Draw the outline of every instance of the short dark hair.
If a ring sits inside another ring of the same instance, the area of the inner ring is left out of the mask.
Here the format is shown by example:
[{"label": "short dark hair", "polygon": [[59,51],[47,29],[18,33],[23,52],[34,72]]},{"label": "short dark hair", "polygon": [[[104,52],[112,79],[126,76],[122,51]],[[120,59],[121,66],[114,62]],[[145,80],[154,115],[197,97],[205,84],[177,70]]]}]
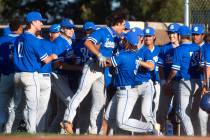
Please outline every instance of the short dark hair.
[{"label": "short dark hair", "polygon": [[119,24],[117,23],[122,23],[123,21],[127,19],[127,11],[123,10],[119,10],[115,11],[109,15],[106,19],[106,24],[109,26],[113,26]]},{"label": "short dark hair", "polygon": [[124,38],[122,41],[123,47],[125,50],[137,50],[137,46],[135,46],[130,43]]},{"label": "short dark hair", "polygon": [[181,36],[181,39],[185,39],[190,40],[193,38],[190,36]]},{"label": "short dark hair", "polygon": [[11,31],[16,31],[20,28],[19,27],[23,25],[23,22],[18,19],[13,19],[15,20],[11,20],[9,23],[9,26]]}]

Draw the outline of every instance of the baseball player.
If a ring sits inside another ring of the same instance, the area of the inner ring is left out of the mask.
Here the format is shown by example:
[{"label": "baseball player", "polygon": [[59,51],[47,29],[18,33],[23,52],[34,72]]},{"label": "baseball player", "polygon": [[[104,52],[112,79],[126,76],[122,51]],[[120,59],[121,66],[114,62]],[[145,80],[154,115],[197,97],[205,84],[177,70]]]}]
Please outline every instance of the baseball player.
[{"label": "baseball player", "polygon": [[190,29],[186,26],[181,26],[179,30],[181,45],[175,49],[173,60],[172,68],[170,72],[166,82],[166,86],[168,87],[174,77],[178,80],[179,80],[177,93],[175,93],[176,99],[178,103],[177,111],[184,129],[185,133],[189,136],[193,136],[194,135],[194,131],[190,117],[189,113],[190,114],[193,108],[192,109],[193,100],[193,96],[195,92],[198,81],[200,75],[196,73],[199,68],[200,50],[199,46],[196,45],[191,42],[191,33]]},{"label": "baseball player", "polygon": [[[52,67],[51,63],[48,63],[41,67],[38,71],[39,75],[40,90],[39,105],[38,103],[37,116],[36,120],[37,126],[37,132],[46,132],[47,128],[47,122],[46,113],[51,92],[51,77]],[[41,47],[42,47],[44,51],[46,51],[48,55],[54,54],[53,53],[53,48],[55,48],[56,47],[54,43],[48,40],[43,38],[41,32],[42,31],[40,31],[36,33],[37,38],[39,38],[41,42]]]},{"label": "baseball player", "polygon": [[[204,59],[205,49],[208,48],[208,44],[205,42],[204,41],[204,32],[205,30],[203,26],[201,25],[192,25],[192,30],[191,28],[192,34],[192,38],[193,42],[199,46],[200,46],[202,56],[201,54],[201,56],[202,60],[201,58],[201,67],[204,67],[205,66]],[[207,136],[207,128],[208,120],[208,116],[207,112],[203,111],[200,107],[199,109],[198,116],[199,117],[200,127],[201,136]],[[198,91],[196,92],[200,92],[198,94],[198,97],[201,93],[200,90],[202,87],[201,83],[204,83],[204,78],[203,71],[201,71],[200,76],[200,80],[201,82],[199,86],[200,86]],[[196,110],[195,108],[194,110]],[[195,113],[197,113],[196,111]]]},{"label": "baseball player", "polygon": [[76,55],[77,59],[77,64],[84,65],[92,55],[88,49],[84,46],[84,43],[87,38],[92,32],[96,30],[96,27],[94,23],[89,21],[85,22],[83,26],[83,30],[85,31],[86,36],[76,43],[75,43],[73,47],[75,55]]},{"label": "baseball player", "polygon": [[8,34],[1,37],[0,40],[0,71],[1,75],[0,86],[0,117],[0,132],[4,131],[3,130],[3,126],[6,122],[8,118],[8,107],[10,99],[14,94],[14,90],[13,92],[14,86],[14,65],[12,60],[13,58],[13,53],[14,43],[16,39],[23,31],[22,23],[18,20],[12,20],[9,24],[11,33]]},{"label": "baseball player", "polygon": [[49,31],[49,37],[50,41],[54,41],[60,34],[60,28],[61,28],[60,24],[52,24],[54,25],[50,26]]},{"label": "baseball player", "polygon": [[[155,46],[155,31],[154,29],[150,27],[146,27],[144,30],[144,43],[146,47],[150,50],[152,54],[152,58],[154,62],[154,70],[150,72],[151,76],[151,79],[153,83],[154,87],[155,88],[149,87],[151,88],[149,92],[148,90],[146,94],[145,92],[145,96],[143,102],[143,104],[146,106],[141,109],[143,109],[142,112],[143,115],[147,121],[152,121],[154,124],[156,121],[156,115],[159,104],[160,90],[159,78],[157,62],[158,62],[158,56],[160,51],[160,47],[159,46]],[[152,112],[152,101],[154,100],[154,109]],[[150,86],[151,86],[151,83],[147,85]],[[154,90],[154,91],[152,90],[153,88]],[[153,98],[154,95],[154,99]],[[145,101],[145,105],[144,103]]]},{"label": "baseball player", "polygon": [[[167,94],[168,92],[165,93],[164,90],[163,91],[166,81],[166,80],[169,75],[169,73],[171,69],[174,52],[175,48],[177,48],[179,45],[178,32],[180,25],[177,24],[177,23],[173,23],[169,25],[167,31],[170,42],[163,45],[160,50],[158,64],[159,69],[160,83],[162,91],[160,95],[160,103],[158,108],[157,121],[161,124],[161,128],[164,132],[165,128],[166,120],[167,113],[169,109],[170,104],[173,96],[169,93],[170,95]],[[174,93],[173,91],[173,95],[177,89],[177,86],[178,82],[173,79],[172,86]]]},{"label": "baseball player", "polygon": [[[119,12],[115,12],[109,17],[108,22],[109,20],[108,26],[110,27],[105,27],[95,31],[87,38],[84,44],[90,51],[95,57],[86,63],[83,69],[83,73],[78,90],[77,91],[71,101],[68,107],[68,110],[66,110],[63,122],[61,122],[62,127],[63,127],[66,132],[66,133],[71,134],[73,133],[72,126],[73,120],[76,114],[76,110],[79,105],[86,96],[90,90],[92,86],[96,86],[94,88],[101,92],[100,93],[92,91],[94,97],[94,93],[95,94],[101,98],[95,99],[94,104],[94,105],[91,110],[90,121],[90,133],[95,134],[97,134],[100,130],[96,124],[99,113],[102,111],[105,103],[104,82],[104,76],[103,71],[104,71],[103,67],[105,66],[106,60],[107,57],[111,57],[113,52],[112,52],[115,47],[117,38],[122,32],[124,30],[125,22],[125,17],[124,13]],[[104,91],[102,95],[101,91]]]},{"label": "baseball player", "polygon": [[[61,26],[60,30],[60,34],[53,42],[56,46],[53,50],[53,52],[57,54],[59,57],[59,59],[57,59],[62,61],[58,61],[58,66],[55,67],[55,70],[53,76],[51,77],[52,79],[52,90],[63,104],[58,103],[62,110],[57,109],[57,114],[52,123],[50,127],[50,131],[54,131],[56,125],[59,126],[59,124],[63,117],[64,110],[65,110],[74,94],[68,83],[69,83],[68,74],[68,70],[65,68],[68,66],[69,62],[73,55],[72,42],[72,40],[71,39],[74,33],[74,30],[75,26],[69,19],[65,19],[61,21],[60,26]],[[58,121],[59,119],[59,123]]]},{"label": "baseball player", "polygon": [[[155,120],[154,122],[152,118],[150,118],[152,115],[152,111],[151,113],[152,108],[151,107],[154,90],[153,89],[153,85],[151,81],[150,70],[153,70],[154,66],[154,63],[152,59],[152,55],[149,49],[143,45],[143,38],[142,36],[144,35],[142,30],[137,28],[133,29],[131,29],[131,32],[134,32],[138,37],[138,45],[137,43],[138,51],[137,49],[138,60],[141,61],[140,66],[136,72],[135,80],[137,84],[138,97],[139,96],[143,97],[142,98],[142,107],[141,109],[142,113],[145,117],[147,119],[146,122],[151,122],[154,124],[155,124]],[[115,95],[110,102],[107,109],[106,114],[106,120],[108,121],[109,127],[113,128],[113,130],[115,126],[113,125],[116,117],[115,113],[116,111],[115,105],[117,101],[117,96],[115,93]]]},{"label": "baseball player", "polygon": [[29,12],[26,16],[26,20],[27,24],[26,26],[26,30],[23,34],[18,37],[15,43],[14,52],[15,75],[15,88],[17,89],[22,88],[26,99],[26,106],[24,112],[24,118],[26,123],[27,131],[30,133],[36,133],[36,127],[37,111],[40,93],[40,87],[38,70],[40,69],[42,65],[48,63],[53,60],[57,59],[57,55],[53,54],[48,56],[48,54],[43,50],[41,46],[41,42],[35,35],[36,32],[41,30],[43,23],[41,22],[47,20],[43,18],[39,12],[33,11]]},{"label": "baseball player", "polygon": [[[120,50],[118,54],[115,56],[111,57],[109,64],[109,65],[114,67],[115,69],[115,74],[113,78],[114,82],[114,86],[117,88],[116,95],[117,102],[116,109],[116,122],[118,127],[124,130],[135,132],[143,133],[144,132],[151,132],[154,130],[152,129],[156,129],[157,125],[153,128],[153,124],[150,122],[143,122],[136,119],[130,117],[134,107],[139,95],[138,90],[135,85],[136,85],[136,79],[137,69],[140,67],[147,65],[146,63],[141,60],[143,59],[137,58],[141,56],[141,51],[137,52],[136,53],[138,42],[138,37],[136,33],[131,31],[126,34],[125,35],[125,40],[123,40],[123,43],[124,49]],[[151,67],[153,67],[153,64],[151,64]]]},{"label": "baseball player", "polygon": [[[84,46],[84,43],[87,38],[90,34],[96,30],[96,27],[94,23],[90,21],[88,21],[83,24],[83,30],[85,34],[85,36],[74,43],[73,43],[72,47],[74,51],[74,54],[76,59],[75,64],[74,66],[80,68],[80,70],[74,71],[70,71],[70,85],[73,91],[76,92],[78,88],[81,76],[82,76],[82,70],[86,62],[93,56],[91,52]],[[89,122],[89,118],[90,116],[88,112],[87,114],[87,108],[89,108],[91,103],[91,98],[89,98],[87,97],[82,103],[77,111],[77,114],[74,122],[74,126],[76,134],[88,133]],[[81,113],[83,117],[79,117]],[[97,93],[103,95],[103,90],[102,93]],[[93,86],[91,90],[94,90]],[[92,95],[91,97],[93,97]],[[97,96],[96,98],[98,98]],[[84,114],[85,112],[86,114]]]}]

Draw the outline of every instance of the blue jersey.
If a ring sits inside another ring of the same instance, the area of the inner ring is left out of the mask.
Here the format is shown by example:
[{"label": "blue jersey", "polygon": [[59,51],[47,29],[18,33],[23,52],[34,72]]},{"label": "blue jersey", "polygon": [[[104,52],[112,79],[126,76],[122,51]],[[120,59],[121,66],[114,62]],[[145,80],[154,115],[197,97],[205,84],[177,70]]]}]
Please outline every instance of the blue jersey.
[{"label": "blue jersey", "polygon": [[135,72],[136,66],[136,62],[137,56],[135,51],[131,51],[121,50],[118,54],[112,57],[111,58],[112,63],[115,68],[115,73],[113,77],[114,82],[113,83],[115,87],[130,86],[135,86],[135,76],[136,76]]},{"label": "blue jersey", "polygon": [[[143,84],[141,83],[146,82],[150,80],[151,78],[150,71],[147,69],[140,66],[137,66],[136,71],[137,74],[135,80],[137,84]],[[146,62],[150,62],[154,63],[153,58],[152,60],[152,55],[149,49],[145,46],[141,47],[137,52],[137,56],[138,60],[140,60]]]},{"label": "blue jersey", "polygon": [[204,58],[203,58],[205,66],[208,67],[210,67],[210,54],[209,56],[210,52],[210,45],[206,45],[205,50],[203,53]]},{"label": "blue jersey", "polygon": [[13,55],[14,43],[16,39],[19,36],[16,34],[7,34],[9,35],[2,36],[0,39],[0,73],[7,74],[14,73],[14,64],[12,60],[13,59]]},{"label": "blue jersey", "polygon": [[[205,65],[204,62],[204,55],[207,48],[209,48],[209,44],[203,42],[200,47],[201,51],[201,57],[200,66],[204,66]],[[204,80],[204,76],[203,71],[200,71],[200,80],[203,81]]]},{"label": "blue jersey", "polygon": [[109,27],[104,27],[106,28],[102,28],[93,32],[87,39],[88,40],[90,40],[96,44],[99,44],[100,46],[99,52],[103,55],[107,57],[111,57],[113,54],[114,49],[115,49],[117,45],[118,47],[119,42],[119,38],[116,33],[113,29]]},{"label": "blue jersey", "polygon": [[180,46],[176,48],[174,53],[172,69],[177,70],[178,72],[176,76],[176,79],[179,80],[183,78],[185,80],[195,79],[199,79],[200,77],[199,71],[200,53],[200,47],[197,45],[193,43],[189,42],[190,43],[184,43],[180,45]]},{"label": "blue jersey", "polygon": [[72,47],[74,51],[74,55],[75,54],[77,58],[78,56],[80,61],[79,62],[80,65],[84,65],[84,63],[86,63],[90,57],[93,57],[93,54],[89,51],[87,47],[85,47],[84,43],[86,39],[86,38],[87,37],[83,38],[77,42],[73,44],[73,47]]},{"label": "blue jersey", "polygon": [[164,71],[165,78],[166,80],[170,72],[172,64],[174,53],[175,48],[173,47],[172,43],[168,43],[164,45],[160,48],[160,50],[158,62],[158,67],[162,67]]},{"label": "blue jersey", "polygon": [[210,67],[210,59],[209,54],[210,48],[210,44],[205,43],[202,47],[201,50],[201,55],[202,53],[201,58],[201,65],[202,67],[207,66],[205,67]]},{"label": "blue jersey", "polygon": [[33,72],[37,71],[41,68],[41,64],[40,62],[44,60],[48,55],[44,49],[42,48],[40,39],[38,39],[35,35],[28,32],[23,33],[25,34],[20,35],[17,39],[15,43],[14,50],[14,58],[15,70],[18,72]]},{"label": "blue jersey", "polygon": [[159,57],[160,47],[158,46],[154,46],[154,49],[152,50],[150,50],[152,54],[152,58],[154,62],[154,70],[150,72],[151,74],[151,78],[154,83],[157,82],[159,82],[160,81],[159,76],[159,69],[157,64]]},{"label": "blue jersey", "polygon": [[[40,39],[41,41],[41,45],[44,50],[45,51],[46,51],[48,55],[54,54],[53,53],[53,48],[55,48],[56,47],[54,43],[48,40],[44,39]],[[43,73],[48,73],[52,72],[52,66],[51,62],[47,64],[46,64],[41,67],[38,72]]]},{"label": "blue jersey", "polygon": [[72,44],[71,40],[68,40],[68,41],[61,35],[57,37],[54,41],[54,42],[56,46],[57,47],[53,48],[53,53],[58,55],[59,59],[61,56],[61,58],[65,58],[68,62],[68,59],[72,57],[73,53]]}]

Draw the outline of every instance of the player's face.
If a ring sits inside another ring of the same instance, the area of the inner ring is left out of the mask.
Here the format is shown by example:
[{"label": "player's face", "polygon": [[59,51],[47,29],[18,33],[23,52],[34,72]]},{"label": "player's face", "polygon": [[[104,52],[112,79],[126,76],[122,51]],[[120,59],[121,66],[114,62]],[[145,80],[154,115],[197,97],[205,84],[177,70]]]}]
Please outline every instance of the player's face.
[{"label": "player's face", "polygon": [[54,33],[49,33],[49,37],[51,41],[54,41],[60,34],[60,32],[56,32]]},{"label": "player's face", "polygon": [[202,35],[197,34],[193,34],[192,36],[193,42],[197,44],[200,44],[204,41],[203,40],[204,35],[200,34]]},{"label": "player's face", "polygon": [[32,23],[35,27],[37,31],[40,31],[41,30],[43,25],[42,21],[36,20],[37,21],[33,21]]},{"label": "player's face", "polygon": [[152,36],[148,35],[144,37],[144,42],[146,46],[149,46],[154,45],[155,37],[156,36]]},{"label": "player's face", "polygon": [[178,40],[178,34],[176,33],[169,33],[168,35],[171,43],[176,43]]},{"label": "player's face", "polygon": [[116,31],[119,35],[120,34],[125,30],[125,19],[122,23],[118,23],[117,28],[116,26]]},{"label": "player's face", "polygon": [[64,34],[69,38],[71,38],[73,36],[74,32],[74,28],[65,28],[64,30]]},{"label": "player's face", "polygon": [[138,36],[138,45],[136,46],[141,47],[144,43],[144,38],[140,36]]}]

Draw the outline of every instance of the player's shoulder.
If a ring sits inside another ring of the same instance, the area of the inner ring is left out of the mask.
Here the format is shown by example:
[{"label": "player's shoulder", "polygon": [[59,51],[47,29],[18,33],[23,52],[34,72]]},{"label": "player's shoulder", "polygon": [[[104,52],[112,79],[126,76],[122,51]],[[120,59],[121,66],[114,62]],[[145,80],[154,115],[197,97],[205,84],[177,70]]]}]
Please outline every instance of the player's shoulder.
[{"label": "player's shoulder", "polygon": [[61,36],[60,34],[53,42],[58,45],[62,45],[64,41],[64,40]]},{"label": "player's shoulder", "polygon": [[162,49],[166,49],[172,47],[172,43],[170,42],[163,44],[161,48]]}]

